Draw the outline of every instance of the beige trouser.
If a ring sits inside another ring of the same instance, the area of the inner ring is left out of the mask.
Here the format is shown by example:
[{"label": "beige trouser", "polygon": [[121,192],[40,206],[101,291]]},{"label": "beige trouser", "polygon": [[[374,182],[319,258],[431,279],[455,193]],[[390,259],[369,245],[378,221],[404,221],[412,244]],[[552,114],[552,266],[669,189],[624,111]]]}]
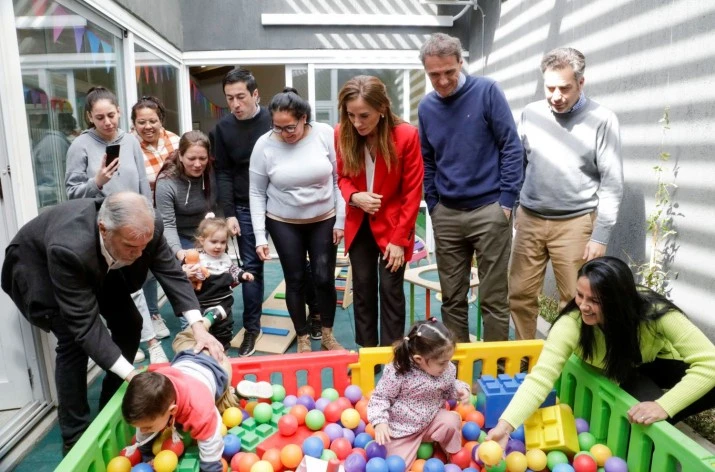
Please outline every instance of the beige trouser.
[{"label": "beige trouser", "polygon": [[582,258],[586,245],[590,239],[596,214],[595,212],[568,219],[544,219],[518,206],[516,211],[514,236],[509,279],[511,315],[515,325],[516,339],[535,339],[538,311],[538,298],[543,286],[547,262],[551,260],[560,299],[560,309],[575,296],[578,269],[586,262]]}]

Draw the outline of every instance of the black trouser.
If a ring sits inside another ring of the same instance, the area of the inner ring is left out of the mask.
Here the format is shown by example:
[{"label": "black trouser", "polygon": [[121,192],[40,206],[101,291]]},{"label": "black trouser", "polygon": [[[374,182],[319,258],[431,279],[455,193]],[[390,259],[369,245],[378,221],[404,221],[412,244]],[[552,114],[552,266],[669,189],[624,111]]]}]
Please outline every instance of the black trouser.
[{"label": "black trouser", "polygon": [[[90,423],[90,409],[87,396],[87,371],[88,355],[75,340],[75,335],[70,332],[66,321],[59,315],[52,318],[51,330],[57,338],[55,374],[55,379],[58,395],[58,418],[64,446],[70,446],[77,442]],[[115,311],[118,315],[104,316],[115,344],[120,348],[123,357],[132,362],[139,346],[142,320],[130,296],[126,293],[126,303],[124,307]],[[112,372],[107,371],[102,386],[99,402],[100,410],[104,407],[124,381]]]},{"label": "black trouser", "polygon": [[314,315],[318,315],[320,312],[320,307],[314,285],[310,261],[306,259],[305,266],[305,287],[306,291],[305,293],[306,303],[308,306],[309,314]]},{"label": "black trouser", "polygon": [[400,267],[395,273],[386,268],[387,260],[383,260],[383,255],[375,240],[369,225],[369,216],[366,215],[349,249],[349,256],[352,268],[356,343],[364,347],[373,347],[378,345],[378,279],[379,281],[379,340],[381,346],[389,346],[395,341],[403,337],[405,330],[405,299],[403,287],[405,266]]},{"label": "black trouser", "polygon": [[[624,390],[641,402],[655,400],[661,397],[664,389],[670,389],[683,378],[689,365],[681,360],[665,359],[656,358],[653,362],[647,363],[638,367],[632,379],[620,385]],[[678,413],[668,421],[674,424],[692,415],[715,407],[715,389],[710,389],[706,394]]]},{"label": "black trouser", "polygon": [[270,234],[279,256],[286,283],[286,304],[297,334],[303,336],[308,334],[305,309],[306,301],[306,253],[310,259],[312,278],[318,301],[322,327],[332,328],[334,321],[337,297],[334,279],[337,249],[333,242],[333,229],[335,222],[335,216],[326,220],[314,223],[300,224],[286,223],[266,218],[266,228]]}]

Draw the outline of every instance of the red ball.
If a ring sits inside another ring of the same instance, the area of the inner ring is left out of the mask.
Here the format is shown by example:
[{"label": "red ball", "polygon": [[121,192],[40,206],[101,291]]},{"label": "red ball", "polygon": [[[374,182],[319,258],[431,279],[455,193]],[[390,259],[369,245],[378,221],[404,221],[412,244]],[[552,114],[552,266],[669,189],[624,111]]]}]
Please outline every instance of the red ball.
[{"label": "red ball", "polygon": [[463,448],[456,453],[451,455],[450,462],[456,465],[461,469],[468,468],[471,460],[471,456],[470,452]]},{"label": "red ball", "polygon": [[135,449],[133,454],[129,455],[127,453],[127,448],[123,448],[120,452],[120,454],[119,455],[127,457],[130,461],[132,467],[136,465],[141,462],[142,462],[142,458],[141,453],[138,448]]},{"label": "red ball", "polygon": [[330,450],[334,452],[339,460],[342,461],[352,452],[352,446],[349,441],[345,438],[336,438],[330,446]]},{"label": "red ball", "polygon": [[170,436],[162,444],[161,450],[170,450],[175,453],[177,457],[181,457],[184,452],[184,445],[182,440],[175,442],[173,440]]},{"label": "red ball", "polygon": [[341,410],[344,410],[348,408],[353,408],[353,405],[351,401],[347,398],[343,396],[334,401],[339,404],[341,408]]},{"label": "red ball", "polygon": [[361,455],[367,462],[368,458],[365,449],[361,448],[353,448],[352,451],[352,453],[356,453]]},{"label": "red ball", "polygon": [[245,452],[238,452],[231,458],[230,465],[231,470],[236,471],[240,470],[239,469],[239,460],[240,462],[242,456],[246,454]]},{"label": "red ball", "polygon": [[573,467],[576,472],[597,472],[598,468],[596,461],[592,457],[587,454],[580,454],[573,459]]},{"label": "red ball", "polygon": [[303,425],[305,422],[305,418],[309,410],[303,405],[295,405],[290,409],[289,414],[297,419],[299,425]]},{"label": "red ball", "polygon": [[325,421],[329,423],[335,423],[340,420],[340,415],[341,417],[342,411],[346,408],[342,408],[337,400],[329,403],[324,409],[323,412],[325,417]]},{"label": "red ball", "polygon": [[297,395],[295,395],[299,398],[304,395],[307,395],[314,399],[316,394],[315,390],[312,386],[308,385],[305,385],[298,388]]},{"label": "red ball", "polygon": [[278,430],[282,436],[290,436],[294,435],[298,428],[299,424],[298,419],[294,416],[289,414],[281,417],[278,422]]},{"label": "red ball", "polygon": [[448,463],[447,457],[445,453],[443,452],[441,448],[435,448],[434,452],[432,457],[435,458],[439,459],[442,463]]},{"label": "red ball", "polygon": [[328,449],[330,445],[330,439],[328,435],[323,431],[317,431],[312,434],[312,436],[314,436],[319,437],[323,443],[324,449]]}]

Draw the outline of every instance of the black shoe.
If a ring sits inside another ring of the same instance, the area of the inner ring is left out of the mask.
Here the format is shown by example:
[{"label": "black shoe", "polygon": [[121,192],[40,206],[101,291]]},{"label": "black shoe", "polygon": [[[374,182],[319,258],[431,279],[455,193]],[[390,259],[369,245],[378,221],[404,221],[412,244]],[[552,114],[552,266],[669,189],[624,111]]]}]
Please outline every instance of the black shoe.
[{"label": "black shoe", "polygon": [[64,457],[69,453],[72,448],[76,443],[72,443],[68,444],[69,443],[63,443],[62,452],[62,457]]},{"label": "black shoe", "polygon": [[308,317],[308,321],[310,337],[314,340],[322,340],[322,329],[320,317],[320,314],[310,314]]},{"label": "black shoe", "polygon": [[242,342],[239,348],[238,353],[240,357],[246,357],[252,355],[256,350],[255,346],[256,342],[260,339],[262,335],[262,331],[260,330],[257,332],[250,332],[246,331]]}]

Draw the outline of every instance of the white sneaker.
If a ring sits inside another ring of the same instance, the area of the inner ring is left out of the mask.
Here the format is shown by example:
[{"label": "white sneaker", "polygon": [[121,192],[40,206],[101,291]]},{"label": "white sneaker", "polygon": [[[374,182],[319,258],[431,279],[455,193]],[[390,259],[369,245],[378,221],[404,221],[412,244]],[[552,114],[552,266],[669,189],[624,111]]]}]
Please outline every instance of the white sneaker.
[{"label": "white sneaker", "polygon": [[164,363],[168,363],[169,361],[161,345],[162,344],[158,342],[148,347],[149,354],[150,364]]},{"label": "white sneaker", "polygon": [[162,339],[166,338],[170,336],[170,332],[166,325],[164,319],[159,315],[156,317],[152,316],[151,320],[154,330],[156,339]]},{"label": "white sneaker", "polygon": [[269,382],[263,381],[256,382],[245,380],[241,380],[238,384],[236,389],[240,396],[247,398],[258,398],[267,399],[273,397],[273,390],[271,385]]},{"label": "white sneaker", "polygon": [[136,354],[133,362],[136,363],[138,363],[143,362],[146,358],[146,357],[143,351],[139,348]]}]

